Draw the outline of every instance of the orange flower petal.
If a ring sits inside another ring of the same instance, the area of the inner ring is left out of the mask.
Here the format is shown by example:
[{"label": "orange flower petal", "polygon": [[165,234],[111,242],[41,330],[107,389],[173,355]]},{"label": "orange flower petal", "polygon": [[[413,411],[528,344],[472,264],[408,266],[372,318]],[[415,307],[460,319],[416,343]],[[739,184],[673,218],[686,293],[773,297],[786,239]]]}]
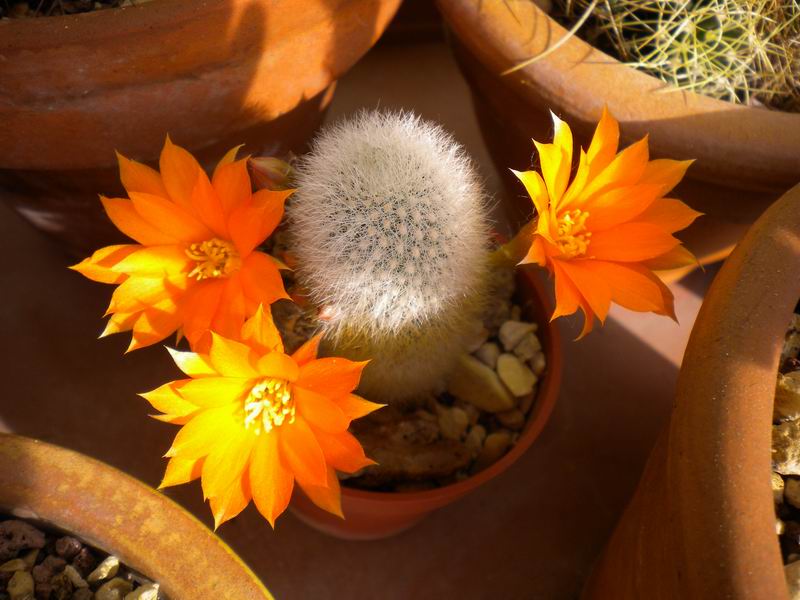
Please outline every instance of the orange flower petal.
[{"label": "orange flower petal", "polygon": [[255,366],[255,356],[247,345],[224,337],[212,331],[212,341],[208,356],[209,362],[214,369],[223,376],[228,377],[250,379],[260,377],[259,373]]},{"label": "orange flower petal", "polygon": [[316,359],[319,349],[319,345],[322,339],[322,334],[318,334],[307,341],[293,353],[292,357],[298,366],[301,366]]},{"label": "orange flower petal", "polygon": [[335,434],[331,434],[315,429],[316,438],[329,465],[340,471],[347,473],[354,473],[366,467],[376,463],[365,456],[362,446],[352,434],[346,431]]},{"label": "orange flower petal", "polygon": [[237,480],[241,480],[244,472],[249,467],[250,454],[255,441],[255,436],[245,432],[241,433],[220,441],[212,448],[205,461],[202,472],[201,481],[204,498],[221,497]]},{"label": "orange flower petal", "polygon": [[680,244],[668,252],[653,259],[644,261],[643,265],[652,270],[670,270],[699,264],[697,258],[687,249]]},{"label": "orange flower petal", "polygon": [[152,418],[159,421],[175,425],[184,425],[196,416],[197,412],[184,415],[162,414],[156,414],[148,415]]},{"label": "orange flower petal", "polygon": [[608,282],[604,280],[594,268],[596,261],[592,260],[571,260],[569,261],[561,261],[561,267],[579,292],[582,298],[594,314],[601,322],[605,321],[610,305],[612,294]]},{"label": "orange flower petal", "polygon": [[654,258],[672,249],[681,242],[655,225],[647,223],[625,223],[604,231],[593,232],[587,253],[594,259],[627,262],[641,261]]},{"label": "orange flower petal", "polygon": [[151,345],[161,341],[175,331],[180,326],[180,318],[176,313],[176,308],[171,299],[167,299],[143,311],[132,327],[132,340],[126,352]]},{"label": "orange flower petal", "polygon": [[172,143],[168,135],[160,156],[159,164],[162,180],[171,200],[176,204],[190,212],[194,212],[191,206],[192,194],[198,174],[202,169],[192,155],[184,149]]},{"label": "orange flower petal", "polygon": [[538,229],[548,232],[550,228],[548,221],[550,217],[550,212],[548,208],[550,201],[544,181],[541,175],[535,171],[526,171],[522,172],[511,169],[511,172],[521,181],[530,197],[539,219],[539,225]]},{"label": "orange flower petal", "polygon": [[247,168],[247,158],[236,161],[218,165],[212,177],[212,184],[221,201],[225,214],[230,214],[237,208],[249,203],[252,193],[252,186]]},{"label": "orange flower petal", "polygon": [[616,155],[609,165],[588,182],[582,193],[583,203],[588,203],[593,196],[609,189],[631,185],[638,183],[645,171],[649,159],[648,138],[646,137],[641,140],[629,146]]},{"label": "orange flower petal", "polygon": [[233,419],[235,415],[242,407],[234,403],[230,403],[219,407],[203,410],[188,423],[181,428],[166,455],[168,458],[177,456],[187,459],[198,458],[207,456],[213,447],[220,441],[241,434],[241,424]]},{"label": "orange flower petal", "polygon": [[101,338],[113,334],[130,330],[140,315],[139,311],[132,313],[116,313],[111,315],[103,331],[99,337]]},{"label": "orange flower petal", "polygon": [[619,123],[611,116],[606,107],[604,107],[601,118],[597,126],[588,150],[587,151],[587,160],[592,166],[592,174],[595,175],[607,167],[612,161],[617,153],[620,133],[619,128]]},{"label": "orange flower petal", "polygon": [[266,255],[275,263],[276,267],[280,270],[287,270],[289,271],[294,270],[285,263],[285,262],[278,258],[270,254]]},{"label": "orange flower petal", "polygon": [[664,315],[669,315],[662,289],[657,278],[645,268],[637,264],[625,264],[600,261],[593,261],[591,267],[600,278],[606,282],[611,291],[611,295],[614,302],[631,310],[643,312],[652,312]]},{"label": "orange flower petal", "polygon": [[357,362],[338,357],[331,357],[311,361],[301,366],[298,381],[298,385],[307,389],[321,393],[332,398],[347,395],[357,387],[363,370],[369,361]]},{"label": "orange flower petal", "polygon": [[291,471],[283,465],[278,448],[278,436],[274,434],[257,436],[251,455],[249,471],[252,496],[258,510],[274,528],[277,517],[287,508],[291,498],[294,480]]},{"label": "orange flower petal", "polygon": [[174,203],[158,196],[135,192],[128,192],[135,209],[143,219],[158,229],[168,232],[170,236],[187,243],[204,241],[213,237],[213,233],[199,220]]},{"label": "orange flower petal", "polygon": [[242,290],[248,298],[258,304],[270,305],[279,299],[288,298],[279,270],[273,261],[265,254],[258,252],[252,252],[243,262],[240,273]]},{"label": "orange flower petal", "polygon": [[639,223],[649,223],[668,233],[673,233],[684,229],[693,223],[702,213],[695,211],[679,200],[662,198],[653,203],[640,215],[635,220]]},{"label": "orange flower petal", "polygon": [[164,198],[169,196],[163,184],[160,174],[155,170],[148,166],[133,160],[126,158],[117,151],[116,155],[119,163],[120,177],[122,183],[127,192],[140,192],[160,196]]},{"label": "orange flower petal", "polygon": [[573,314],[580,308],[581,302],[581,297],[580,293],[562,267],[563,262],[559,260],[553,260],[551,264],[555,279],[555,286],[556,306],[550,320],[554,320],[559,317]]},{"label": "orange flower petal", "polygon": [[192,191],[192,204],[199,219],[204,225],[218,237],[229,240],[230,236],[222,203],[206,174],[201,170],[197,177],[195,185]]},{"label": "orange flower petal", "polygon": [[[146,309],[164,300],[173,296],[173,290],[179,287],[180,283],[172,284],[169,279],[156,277],[152,278],[130,277],[121,283],[113,292],[108,312],[121,312],[128,313]],[[175,278],[180,282],[184,282],[183,278]]]},{"label": "orange flower petal", "polygon": [[212,320],[218,309],[224,288],[224,281],[219,279],[202,281],[190,287],[182,299],[182,311],[184,315],[183,326],[184,334],[194,349],[203,334],[209,330]]},{"label": "orange flower petal", "polygon": [[588,161],[586,153],[581,148],[579,156],[579,163],[574,177],[558,206],[559,211],[569,210],[578,205],[584,189],[592,173],[592,166]]},{"label": "orange flower petal", "polygon": [[169,459],[163,479],[158,487],[162,489],[166,487],[188,483],[197,479],[201,476],[203,465],[205,458],[193,459],[184,459],[177,457]]},{"label": "orange flower petal", "polygon": [[266,377],[282,379],[291,382],[296,382],[299,375],[299,368],[292,358],[280,352],[273,352],[265,355],[258,359],[256,367],[261,377]]},{"label": "orange flower petal", "polygon": [[363,417],[385,406],[386,405],[371,402],[355,394],[349,394],[336,398],[334,401],[348,418],[348,419],[353,420]]},{"label": "orange flower petal", "polygon": [[659,195],[660,185],[636,185],[611,189],[595,196],[591,202],[584,205],[584,210],[588,211],[589,215],[586,226],[592,232],[605,230],[629,221],[640,215],[655,202]]},{"label": "orange flower petal", "polygon": [[239,515],[246,507],[252,498],[249,480],[249,473],[246,469],[240,478],[233,482],[221,495],[210,497],[209,502],[215,522],[215,530],[219,528],[222,524]]},{"label": "orange flower petal", "polygon": [[552,206],[557,206],[567,187],[569,176],[571,169],[571,156],[567,156],[565,149],[554,144],[541,144],[534,141],[539,157],[543,179],[546,185],[550,202]]},{"label": "orange flower petal", "polygon": [[112,268],[115,264],[140,248],[138,245],[116,245],[103,248],[94,252],[92,256],[69,268],[78,272],[91,280],[103,283],[115,284],[120,283],[125,280],[126,275],[113,271]]},{"label": "orange flower petal", "polygon": [[140,247],[115,264],[112,268],[115,272],[148,276],[153,278],[176,275],[187,271],[190,264],[190,260],[182,249],[175,245],[157,245]]},{"label": "orange flower petal", "polygon": [[139,215],[129,199],[107,198],[101,196],[101,201],[109,218],[120,231],[137,242],[144,245],[154,245],[173,244],[179,241],[175,237],[167,234],[152,225]]},{"label": "orange flower petal", "polygon": [[191,377],[217,376],[219,374],[211,365],[207,358],[199,354],[192,352],[182,352],[171,348],[167,348],[172,358],[181,371]]},{"label": "orange flower petal", "polygon": [[311,501],[318,507],[343,519],[344,519],[341,504],[341,492],[339,480],[334,469],[329,468],[327,475],[327,484],[324,486],[318,486],[310,485],[298,479],[298,484]]},{"label": "orange flower petal", "polygon": [[[552,188],[548,185],[552,202],[557,206],[561,203],[567,188],[572,167],[573,151],[573,139],[571,130],[567,124],[559,118],[551,111],[551,115],[554,125],[554,129],[553,146],[560,149],[561,157],[561,161],[557,168],[557,172],[552,179],[552,181],[556,187]],[[542,168],[543,175],[545,172],[543,163]],[[549,181],[545,175],[545,181]]]},{"label": "orange flower petal", "polygon": [[214,331],[229,338],[239,338],[247,315],[247,300],[241,282],[241,272],[236,272],[224,280],[219,306],[212,320],[211,327]]},{"label": "orange flower petal", "polygon": [[584,324],[581,332],[576,339],[576,341],[581,339],[591,332],[593,328],[594,324],[595,317],[588,304],[582,301],[581,306],[581,310],[584,316]]},{"label": "orange flower petal", "polygon": [[304,418],[313,428],[331,433],[345,432],[350,425],[350,421],[338,405],[322,394],[304,388],[300,386],[293,386],[293,396],[297,409]]},{"label": "orange flower petal", "polygon": [[193,413],[199,410],[197,406],[187,401],[178,393],[177,388],[186,383],[186,380],[165,384],[151,391],[139,394],[143,398],[149,402],[155,409],[163,413],[175,416],[185,416]]},{"label": "orange flower petal", "polygon": [[566,189],[571,169],[573,144],[572,134],[568,125],[551,112],[551,116],[554,126],[553,144],[542,144],[534,140],[534,144],[538,152],[543,180],[546,184],[550,202],[557,206]]},{"label": "orange flower petal", "polygon": [[282,425],[277,432],[279,439],[279,447],[282,458],[298,480],[301,479],[309,485],[318,485],[323,486],[327,485],[327,468],[324,455],[314,434],[302,416],[297,415],[293,423]]},{"label": "orange flower petal", "polygon": [[177,390],[181,398],[195,407],[206,408],[213,408],[233,402],[241,402],[253,387],[253,381],[248,379],[229,377],[205,377],[196,379],[191,379],[183,383]]},{"label": "orange flower petal", "polygon": [[692,160],[680,161],[668,159],[656,159],[648,163],[639,183],[646,184],[655,184],[661,186],[660,196],[668,193],[681,181],[689,167],[694,161]]},{"label": "orange flower petal", "polygon": [[536,234],[527,253],[520,263],[520,265],[527,264],[537,264],[541,266],[545,266],[547,259],[546,245],[542,238]]},{"label": "orange flower petal", "polygon": [[236,156],[238,152],[245,144],[241,144],[234,147],[227,151],[223,157],[217,164],[215,168],[215,172],[224,166],[228,164],[232,163],[236,160]]},{"label": "orange flower petal", "polygon": [[255,314],[244,323],[241,332],[241,337],[248,345],[261,352],[284,352],[284,346],[279,332],[274,323],[269,306],[259,304]]},{"label": "orange flower petal", "polygon": [[230,216],[228,223],[231,237],[241,256],[247,256],[273,232],[283,217],[285,200],[294,190],[279,191],[261,190],[253,195],[252,202],[244,202],[235,207]]}]

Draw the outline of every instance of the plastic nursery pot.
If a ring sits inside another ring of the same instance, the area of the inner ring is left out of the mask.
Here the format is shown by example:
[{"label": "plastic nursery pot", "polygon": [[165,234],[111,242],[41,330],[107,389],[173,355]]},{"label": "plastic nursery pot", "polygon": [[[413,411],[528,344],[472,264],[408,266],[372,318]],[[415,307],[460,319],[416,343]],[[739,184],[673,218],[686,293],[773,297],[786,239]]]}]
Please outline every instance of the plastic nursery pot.
[{"label": "plastic nursery pot", "polygon": [[245,144],[242,153],[277,155],[302,152],[321,120],[332,96],[335,81],[376,42],[402,0],[170,0],[68,16],[0,20],[0,188],[4,198],[37,227],[55,236],[79,253],[122,240],[103,213],[97,194],[122,194],[114,150],[141,161],[156,162],[166,135],[198,156],[209,167],[234,145]]},{"label": "plastic nursery pot", "polygon": [[789,191],[755,223],[719,272],[705,299],[690,338],[678,380],[677,398],[671,418],[655,447],[633,499],[619,523],[586,588],[583,599],[686,598],[777,599],[788,598],[777,537],[771,485],[771,433],[775,383],[784,336],[800,294],[800,185]]},{"label": "plastic nursery pot", "polygon": [[189,513],[171,500],[135,479],[105,464],[75,452],[28,438],[0,433],[0,511],[19,517],[43,521],[80,538],[100,549],[118,556],[121,561],[160,584],[162,592],[174,600],[271,600],[272,596],[258,579],[228,546]]},{"label": "plastic nursery pot", "polygon": [[294,495],[291,506],[295,515],[316,529],[343,539],[360,540],[380,539],[394,535],[411,527],[435,510],[451,504],[504,472],[524,454],[541,432],[549,418],[559,393],[563,361],[560,335],[557,328],[550,320],[552,305],[538,278],[526,270],[517,273],[517,292],[525,316],[539,325],[538,333],[547,359],[547,369],[538,387],[537,396],[526,424],[516,444],[499,460],[484,470],[460,482],[430,490],[415,492],[375,492],[342,487],[342,506],[345,520],[317,508],[300,490]]},{"label": "plastic nursery pot", "polygon": [[671,90],[668,85],[607,55],[574,36],[552,53],[513,74],[500,75],[506,70],[546,50],[567,35],[567,31],[529,0],[436,0],[451,33],[453,49],[471,89],[483,136],[507,186],[506,208],[514,220],[529,219],[530,202],[509,170],[529,168],[534,150],[530,139],[548,140],[552,134],[551,109],[572,126],[578,141],[586,147],[605,104],[621,124],[622,144],[628,144],[648,134],[652,158],[697,159],[674,195],[706,214],[680,236],[704,263],[724,258],[765,208],[800,179],[800,115],[734,104],[693,93]]}]

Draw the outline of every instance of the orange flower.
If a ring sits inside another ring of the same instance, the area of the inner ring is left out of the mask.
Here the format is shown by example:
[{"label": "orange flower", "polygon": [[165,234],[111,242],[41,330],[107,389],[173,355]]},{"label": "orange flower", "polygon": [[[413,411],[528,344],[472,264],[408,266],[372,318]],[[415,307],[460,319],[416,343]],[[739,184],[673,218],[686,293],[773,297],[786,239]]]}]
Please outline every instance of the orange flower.
[{"label": "orange flower", "polygon": [[107,312],[111,317],[102,335],[132,330],[131,350],[153,344],[179,329],[193,345],[205,330],[212,328],[220,334],[236,337],[246,317],[254,313],[257,307],[287,296],[278,270],[283,265],[268,255],[254,250],[274,229],[282,218],[284,203],[291,191],[262,190],[252,194],[246,159],[235,161],[237,148],[231,149],[218,164],[211,181],[192,155],[167,139],[160,158],[160,173],[144,165],[118,155],[121,178],[130,198],[101,198],[108,216],[119,229],[138,243],[103,248],[73,268],[92,280],[119,285],[114,292]]},{"label": "orange flower", "polygon": [[161,487],[185,483],[200,477],[204,495],[210,502],[216,526],[238,515],[253,498],[258,510],[272,525],[288,505],[295,480],[316,505],[341,517],[340,489],[335,470],[351,473],[371,464],[357,440],[348,431],[350,422],[381,407],[351,393],[357,386],[365,363],[338,358],[316,359],[319,336],[306,343],[291,356],[284,354],[283,345],[268,310],[259,309],[242,327],[240,343],[212,333],[209,354],[171,351],[174,361],[191,378],[173,382],[141,395],[163,414],[155,418],[182,426],[166,456],[170,458]]},{"label": "orange flower", "polygon": [[700,214],[678,200],[664,197],[682,178],[692,161],[649,160],[647,137],[618,153],[619,123],[604,110],[588,150],[581,149],[576,172],[570,184],[573,154],[573,139],[569,126],[554,115],[555,135],[551,145],[534,142],[539,155],[542,175],[534,171],[515,172],[532,199],[538,218],[523,231],[526,254],[520,264],[536,263],[547,268],[555,277],[556,307],[553,318],[583,310],[585,321],[581,337],[592,329],[595,316],[603,323],[612,301],[632,310],[657,313],[675,318],[672,293],[651,270],[676,268],[696,261],[672,234],[690,225]]}]

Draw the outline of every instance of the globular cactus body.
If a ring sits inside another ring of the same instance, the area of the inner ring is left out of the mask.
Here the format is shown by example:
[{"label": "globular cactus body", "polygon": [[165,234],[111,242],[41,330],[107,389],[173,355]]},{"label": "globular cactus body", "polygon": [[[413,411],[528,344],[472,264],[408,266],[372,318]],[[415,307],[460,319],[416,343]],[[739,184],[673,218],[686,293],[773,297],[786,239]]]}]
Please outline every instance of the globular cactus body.
[{"label": "globular cactus body", "polygon": [[[757,103],[784,110],[800,111],[800,0],[600,0],[594,7],[592,16],[582,33],[591,41],[611,46],[618,57],[674,86],[732,102]],[[573,20],[593,6],[590,0],[558,0],[557,4],[568,19]]]},{"label": "globular cactus body", "polygon": [[288,214],[292,249],[297,258],[299,282],[308,290],[313,301],[324,308],[326,319],[326,348],[351,358],[372,360],[363,375],[360,391],[369,397],[386,401],[408,401],[438,389],[478,317],[485,298],[488,233],[484,196],[470,162],[460,146],[440,128],[408,113],[365,112],[350,120],[325,129],[315,141],[312,151],[298,164],[297,189]]}]

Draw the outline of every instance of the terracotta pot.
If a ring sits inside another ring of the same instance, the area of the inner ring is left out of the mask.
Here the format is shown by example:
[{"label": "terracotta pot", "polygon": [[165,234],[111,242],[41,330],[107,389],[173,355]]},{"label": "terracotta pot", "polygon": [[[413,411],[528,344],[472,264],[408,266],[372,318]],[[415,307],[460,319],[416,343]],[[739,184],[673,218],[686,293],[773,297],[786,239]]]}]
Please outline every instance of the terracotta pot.
[{"label": "terracotta pot", "polygon": [[120,239],[103,214],[96,195],[122,193],[116,171],[114,150],[144,161],[155,162],[166,134],[204,159],[218,160],[228,148],[246,142],[245,153],[278,155],[302,151],[321,120],[333,92],[333,83],[374,44],[400,4],[400,0],[173,0],[70,16],[0,21],[0,187],[5,198],[38,227],[82,250]]},{"label": "terracotta pot", "polygon": [[547,140],[552,134],[551,109],[569,123],[585,148],[605,104],[619,121],[625,145],[649,133],[651,156],[681,159],[697,158],[684,183],[673,194],[707,214],[681,236],[704,263],[724,258],[749,226],[772,201],[800,180],[800,115],[736,105],[690,92],[670,91],[662,81],[619,62],[574,36],[559,49],[520,71],[501,77],[502,72],[548,49],[568,32],[529,0],[436,0],[450,30],[455,52],[473,94],[474,103],[486,143],[507,185],[507,208],[514,220],[528,219],[532,207],[519,184],[508,170],[529,168],[533,149],[530,139]]},{"label": "terracotta pot", "polygon": [[41,520],[73,534],[100,549],[118,556],[121,561],[160,584],[164,593],[174,600],[247,600],[272,599],[271,594],[229,547],[189,513],[171,500],[140,482],[105,464],[77,453],[32,439],[0,433],[0,510],[19,517]]},{"label": "terracotta pot", "polygon": [[679,376],[676,407],[650,458],[637,491],[609,543],[584,594],[585,599],[683,598],[777,599],[788,598],[775,526],[775,516],[771,486],[771,427],[776,375],[784,337],[800,294],[800,185],[789,191],[756,222],[717,275],[696,320]]},{"label": "terracotta pot", "polygon": [[454,502],[507,470],[524,454],[540,434],[548,420],[559,393],[563,362],[560,335],[557,328],[550,320],[552,305],[538,278],[528,272],[520,271],[517,278],[517,292],[522,301],[524,315],[540,325],[538,331],[548,363],[546,372],[538,387],[538,393],[527,423],[515,445],[498,461],[486,469],[460,482],[431,490],[416,492],[374,492],[342,487],[342,503],[344,520],[319,509],[301,492],[294,495],[291,506],[295,514],[303,521],[321,531],[343,539],[366,540],[389,537],[410,528],[432,512]]}]

